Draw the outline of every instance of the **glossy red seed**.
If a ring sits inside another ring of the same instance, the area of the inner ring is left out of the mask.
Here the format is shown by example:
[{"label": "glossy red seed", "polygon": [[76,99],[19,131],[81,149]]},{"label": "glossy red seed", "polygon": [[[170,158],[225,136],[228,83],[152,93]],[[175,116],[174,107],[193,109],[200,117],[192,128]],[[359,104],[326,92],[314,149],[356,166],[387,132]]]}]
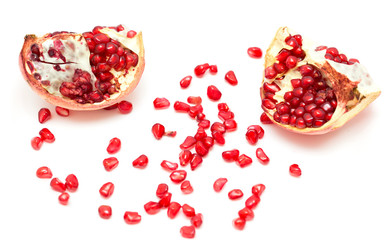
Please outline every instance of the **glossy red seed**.
[{"label": "glossy red seed", "polygon": [[158,202],[150,201],[144,205],[144,210],[145,208],[146,213],[151,214],[151,215],[154,214],[158,213],[160,211],[161,207]]},{"label": "glossy red seed", "polygon": [[247,52],[250,57],[255,58],[261,58],[263,54],[262,51],[259,47],[251,47],[247,49]]},{"label": "glossy red seed", "polygon": [[227,182],[228,181],[227,178],[219,178],[214,182],[213,187],[214,191],[216,192],[220,192],[223,188],[224,186]]},{"label": "glossy red seed", "polygon": [[193,156],[193,154],[188,150],[184,150],[180,152],[179,157],[179,161],[181,166],[185,166],[192,160]]},{"label": "glossy red seed", "polygon": [[118,159],[115,157],[110,157],[103,160],[103,165],[106,171],[111,171],[117,167],[119,163]]},{"label": "glossy red seed", "polygon": [[250,196],[250,197],[246,199],[245,204],[246,207],[250,209],[254,209],[259,203],[260,202],[260,198],[256,195],[254,195]]},{"label": "glossy red seed", "polygon": [[112,182],[108,182],[104,184],[103,184],[99,190],[100,195],[105,198],[108,198],[113,194],[114,190],[114,184]]},{"label": "glossy red seed", "polygon": [[267,165],[269,163],[269,159],[267,155],[265,153],[262,148],[257,148],[256,153],[256,157],[258,158],[259,162],[263,164],[263,165]]},{"label": "glossy red seed", "polygon": [[[198,155],[202,157],[207,155],[209,151],[208,149],[203,142],[199,140],[199,141],[196,142],[195,146],[195,150]],[[192,160],[193,162],[193,159]]]},{"label": "glossy red seed", "polygon": [[212,85],[211,85],[209,86],[208,86],[207,90],[207,94],[208,98],[214,101],[218,101],[221,98],[222,94],[216,86]]},{"label": "glossy red seed", "polygon": [[196,215],[191,218],[191,224],[196,228],[202,227],[201,226],[203,222],[202,217],[203,219],[203,215],[201,213],[197,213]]},{"label": "glossy red seed", "polygon": [[178,168],[178,164],[176,163],[165,160],[164,159],[161,163],[161,167],[166,170],[169,171],[173,171],[177,169]]},{"label": "glossy red seed", "polygon": [[230,120],[228,119],[233,119],[234,117],[234,113],[230,111],[219,111],[218,114],[219,119],[221,119],[223,121]]},{"label": "glossy red seed", "polygon": [[50,183],[51,188],[56,191],[60,192],[64,192],[66,191],[66,187],[64,183],[63,183],[57,178],[53,178]]},{"label": "glossy red seed", "polygon": [[185,180],[186,176],[187,176],[187,172],[184,170],[176,170],[172,172],[169,177],[170,177],[171,181],[175,183],[179,183]]},{"label": "glossy red seed", "polygon": [[49,179],[52,178],[52,174],[51,169],[45,166],[38,168],[36,172],[36,176],[39,178],[45,179]]},{"label": "glossy red seed", "polygon": [[209,136],[205,137],[205,138],[201,140],[206,148],[209,149],[214,145],[214,141],[213,137]]},{"label": "glossy red seed", "polygon": [[230,85],[235,86],[238,84],[238,81],[234,72],[232,71],[228,71],[225,75],[225,79]]},{"label": "glossy red seed", "polygon": [[210,65],[209,69],[211,74],[216,74],[218,71],[217,65]]},{"label": "glossy red seed", "polygon": [[39,134],[42,140],[45,142],[51,143],[55,141],[55,137],[54,136],[50,130],[46,128],[44,128],[39,131]]},{"label": "glossy red seed", "polygon": [[145,155],[143,154],[141,155],[132,162],[133,167],[143,169],[148,165],[148,157]]},{"label": "glossy red seed", "polygon": [[75,192],[78,188],[79,184],[77,177],[73,174],[69,174],[66,178],[65,185],[67,190],[71,192]]},{"label": "glossy red seed", "polygon": [[208,63],[204,63],[206,64],[197,65],[194,70],[195,75],[198,77],[202,77],[204,74],[209,68],[209,64]]},{"label": "glossy red seed", "polygon": [[243,230],[245,226],[246,222],[246,220],[239,217],[239,218],[234,219],[233,221],[233,225],[236,229],[241,230]]},{"label": "glossy red seed", "polygon": [[203,157],[202,159],[201,155],[195,153],[194,155],[193,153],[193,156],[190,162],[191,170],[193,171],[199,167],[202,163],[203,161]]},{"label": "glossy red seed", "polygon": [[195,145],[197,141],[194,137],[190,136],[187,136],[183,143],[180,146],[181,149],[184,150],[189,150]]},{"label": "glossy red seed", "polygon": [[117,107],[119,110],[119,112],[123,114],[127,114],[131,112],[133,108],[133,107],[132,103],[125,100],[122,100],[124,101],[119,102],[117,106]]},{"label": "glossy red seed", "polygon": [[38,113],[38,120],[40,123],[44,123],[50,119],[51,117],[51,113],[49,109],[47,108],[41,108]]},{"label": "glossy red seed", "polygon": [[180,84],[181,88],[185,88],[184,89],[188,87],[189,87],[190,84],[192,79],[192,76],[188,75],[190,76],[183,77],[185,78],[181,79]]},{"label": "glossy red seed", "polygon": [[266,188],[264,184],[257,184],[252,187],[252,191],[253,195],[255,195],[259,197],[261,196],[265,189]]},{"label": "glossy red seed", "polygon": [[265,78],[269,79],[273,79],[277,76],[277,72],[274,67],[273,64],[272,66],[266,67],[265,70]]},{"label": "glossy red seed", "polygon": [[158,204],[161,208],[165,208],[169,206],[171,201],[172,193],[168,192],[163,195],[158,203]]},{"label": "glossy red seed", "polygon": [[118,152],[120,150],[121,146],[121,141],[120,139],[115,137],[116,138],[112,138],[109,142],[109,144],[107,148],[107,152],[110,154],[114,154]]},{"label": "glossy red seed", "polygon": [[254,214],[253,210],[252,210],[249,208],[246,207],[242,209],[238,212],[239,217],[246,220],[246,221],[248,220],[252,220],[254,218]]},{"label": "glossy red seed", "polygon": [[261,123],[266,124],[271,124],[273,123],[270,119],[266,113],[262,113],[260,117],[260,119]]},{"label": "glossy red seed", "polygon": [[246,136],[247,141],[251,144],[254,145],[257,143],[259,138],[258,133],[255,129],[248,129],[245,136]]},{"label": "glossy red seed", "polygon": [[237,128],[237,122],[233,119],[228,119],[226,120],[225,120],[223,124],[224,124],[227,132],[235,131]]},{"label": "glossy red seed", "polygon": [[157,123],[152,126],[152,132],[154,136],[157,140],[161,139],[164,136],[165,132],[165,128],[162,124],[158,123]]},{"label": "glossy red seed", "polygon": [[56,113],[60,116],[65,117],[67,117],[71,114],[70,113],[69,109],[57,106],[56,105],[55,111],[56,109]]},{"label": "glossy red seed", "polygon": [[218,131],[212,131],[212,136],[216,142],[217,143],[221,145],[224,145],[225,143],[225,139],[223,135],[224,134]]},{"label": "glossy red seed", "polygon": [[137,32],[133,30],[129,30],[127,33],[127,37],[129,38],[133,38],[137,33]]},{"label": "glossy red seed", "polygon": [[105,219],[109,219],[112,215],[112,208],[110,206],[106,205],[101,205],[100,207],[99,205],[98,212],[101,218]]},{"label": "glossy red seed", "polygon": [[64,192],[60,194],[58,198],[60,204],[65,205],[67,205],[69,200],[70,196],[67,192]]},{"label": "glossy red seed", "polygon": [[94,35],[93,38],[93,39],[96,44],[105,43],[109,42],[110,38],[106,35],[102,33],[98,33]]},{"label": "glossy red seed", "polygon": [[226,132],[226,129],[224,124],[219,122],[214,122],[211,126],[211,132],[216,131],[217,131],[223,134],[224,133]]},{"label": "glossy red seed", "polygon": [[161,198],[167,193],[169,188],[167,184],[163,183],[162,183],[158,185],[156,192],[156,196],[160,198]]},{"label": "glossy red seed", "polygon": [[183,204],[182,207],[183,212],[185,216],[190,217],[191,217],[195,216],[196,212],[195,214],[195,209],[189,205],[187,204]]},{"label": "glossy red seed", "polygon": [[297,177],[301,176],[301,170],[298,164],[292,164],[289,169],[290,174],[295,177]]},{"label": "glossy red seed", "polygon": [[198,124],[198,126],[204,128],[202,129],[206,129],[210,127],[210,121],[206,119],[201,120]]},{"label": "glossy red seed", "polygon": [[243,193],[240,189],[234,189],[232,190],[228,193],[228,195],[229,199],[234,200],[242,198],[244,194]]},{"label": "glossy red seed", "polygon": [[167,210],[167,214],[170,219],[171,219],[175,218],[181,208],[181,205],[179,203],[175,202],[171,202],[169,205],[168,209]]},{"label": "glossy red seed", "polygon": [[241,154],[236,162],[241,168],[245,167],[251,164],[252,162],[252,158],[244,154],[242,154],[242,156]]},{"label": "glossy red seed", "polygon": [[189,96],[187,99],[187,101],[188,103],[197,105],[202,103],[202,98],[199,96]]},{"label": "glossy red seed", "polygon": [[180,232],[181,236],[185,238],[194,238],[195,236],[195,227],[193,226],[183,226],[182,228],[181,226]]},{"label": "glossy red seed", "polygon": [[138,212],[136,212],[126,211],[124,214],[124,221],[128,224],[136,224],[140,222],[141,220],[141,214],[140,216]]},{"label": "glossy red seed", "polygon": [[165,109],[169,107],[170,105],[170,103],[168,99],[162,97],[162,98],[157,97],[153,102],[154,108],[157,109]]},{"label": "glossy red seed", "polygon": [[189,194],[193,192],[193,188],[189,180],[186,180],[182,182],[180,187],[181,191],[185,194]]},{"label": "glossy red seed", "polygon": [[39,137],[33,137],[31,140],[31,145],[34,150],[39,150],[41,147],[43,143],[43,140]]},{"label": "glossy red seed", "polygon": [[238,149],[231,149],[233,150],[229,150],[222,152],[222,157],[225,161],[229,162],[233,162],[238,160],[239,156],[240,153]]}]

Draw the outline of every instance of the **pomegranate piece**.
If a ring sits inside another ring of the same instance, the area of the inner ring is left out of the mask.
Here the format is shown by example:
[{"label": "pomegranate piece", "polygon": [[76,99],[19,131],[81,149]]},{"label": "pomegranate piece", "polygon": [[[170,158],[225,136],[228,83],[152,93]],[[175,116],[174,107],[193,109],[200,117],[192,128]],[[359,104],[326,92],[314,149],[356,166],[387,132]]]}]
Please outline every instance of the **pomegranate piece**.
[{"label": "pomegranate piece", "polygon": [[196,154],[193,154],[193,156],[190,162],[191,170],[193,171],[202,164],[203,160],[202,156],[198,154],[194,153]]},{"label": "pomegranate piece", "polygon": [[225,79],[230,85],[235,86],[238,84],[238,81],[236,77],[234,72],[232,71],[228,71],[225,75]]},{"label": "pomegranate piece", "polygon": [[41,147],[43,143],[43,140],[39,137],[33,137],[31,140],[31,145],[34,150],[39,150]]},{"label": "pomegranate piece", "polygon": [[19,63],[22,74],[33,90],[50,103],[63,108],[77,110],[89,110],[102,109],[115,104],[122,100],[133,91],[139,82],[144,69],[144,51],[141,33],[137,33],[129,38],[128,31],[122,24],[121,27],[99,27],[90,32],[81,34],[66,32],[59,32],[49,33],[39,37],[32,34],[26,35],[24,44],[19,57]]},{"label": "pomegranate piece", "polygon": [[180,183],[180,182],[184,181],[187,175],[187,172],[184,170],[177,170],[173,171],[170,175],[170,178],[172,182],[176,183]]},{"label": "pomegranate piece", "polygon": [[208,63],[204,63],[206,64],[201,64],[196,66],[194,70],[194,74],[198,77],[202,77],[209,68],[210,67]]},{"label": "pomegranate piece", "polygon": [[234,200],[239,199],[243,197],[243,192],[239,189],[234,189],[232,190],[228,193],[228,195],[229,199]]},{"label": "pomegranate piece", "polygon": [[222,157],[225,161],[229,162],[233,162],[238,160],[239,156],[239,150],[237,149],[232,149],[234,150],[230,150],[222,152]]},{"label": "pomegranate piece", "polygon": [[188,150],[184,150],[180,152],[179,157],[179,161],[181,166],[185,166],[192,160],[193,156],[193,154]]},{"label": "pomegranate piece", "polygon": [[112,182],[108,182],[104,184],[103,184],[99,190],[100,195],[105,198],[108,198],[113,194],[114,190],[114,184]]},{"label": "pomegranate piece", "polygon": [[209,70],[211,74],[216,74],[218,71],[217,65],[210,65]]},{"label": "pomegranate piece", "polygon": [[202,157],[207,155],[209,151],[208,149],[202,141],[197,141],[195,145],[195,149],[197,154]]},{"label": "pomegranate piece", "polygon": [[158,203],[161,208],[166,208],[170,205],[172,194],[173,193],[168,192],[163,195]]},{"label": "pomegranate piece", "polygon": [[147,166],[148,162],[148,158],[147,156],[142,154],[143,155],[141,155],[132,162],[133,167],[143,169]]},{"label": "pomegranate piece", "polygon": [[64,192],[60,194],[58,198],[59,203],[63,205],[67,205],[69,200],[70,196],[67,192]]},{"label": "pomegranate piece", "polygon": [[191,218],[191,223],[195,228],[199,228],[202,224],[203,222],[202,217],[203,219],[203,215],[201,213],[197,213],[196,215]]},{"label": "pomegranate piece", "polygon": [[224,124],[227,132],[235,131],[237,128],[237,122],[233,119],[228,119],[226,120],[225,120],[223,124]]},{"label": "pomegranate piece", "polygon": [[121,146],[121,141],[120,139],[115,137],[110,140],[107,148],[107,152],[110,154],[114,154],[118,152],[120,150]]},{"label": "pomegranate piece", "polygon": [[183,204],[182,207],[181,206],[183,212],[185,216],[190,217],[192,217],[196,215],[195,210],[194,208],[187,204]]},{"label": "pomegranate piece", "polygon": [[190,136],[187,136],[183,143],[180,146],[181,149],[184,150],[191,150],[189,149],[193,148],[197,141],[194,137]]},{"label": "pomegranate piece", "polygon": [[236,162],[241,168],[243,168],[251,164],[252,162],[252,158],[244,154],[241,154]]},{"label": "pomegranate piece", "polygon": [[239,217],[239,218],[234,219],[233,221],[233,225],[236,229],[241,230],[243,230],[245,226],[246,222],[246,220],[242,218]]},{"label": "pomegranate piece", "polygon": [[125,114],[127,114],[131,112],[133,108],[133,107],[132,103],[125,100],[123,100],[118,103],[117,107],[120,113]]},{"label": "pomegranate piece", "polygon": [[182,237],[187,238],[194,238],[195,236],[195,227],[191,225],[192,226],[185,226],[181,227],[180,232]]},{"label": "pomegranate piece", "polygon": [[167,210],[167,214],[170,219],[171,219],[175,218],[181,208],[181,205],[179,203],[175,202],[171,202],[169,205],[168,209]]},{"label": "pomegranate piece", "polygon": [[250,57],[255,58],[261,58],[263,54],[262,51],[259,47],[251,47],[247,49],[247,52]]},{"label": "pomegranate piece", "polygon": [[60,192],[64,192],[66,191],[66,187],[64,183],[63,183],[57,178],[53,178],[50,183],[51,188],[56,191]]},{"label": "pomegranate piece", "polygon": [[192,188],[190,181],[188,180],[186,180],[182,182],[180,187],[182,192],[185,194],[189,194],[193,192],[193,186]]},{"label": "pomegranate piece", "polygon": [[250,209],[254,209],[259,203],[260,202],[260,198],[256,195],[254,195],[250,196],[250,197],[246,199],[245,204],[246,207]]},{"label": "pomegranate piece", "polygon": [[45,179],[49,179],[52,178],[52,173],[51,169],[45,166],[38,168],[36,172],[36,176],[39,178]]},{"label": "pomegranate piece", "polygon": [[301,170],[298,164],[292,164],[289,169],[290,174],[295,177],[297,177],[301,176]]},{"label": "pomegranate piece", "polygon": [[162,124],[158,123],[157,123],[152,126],[152,132],[154,136],[157,140],[161,139],[164,136],[165,132],[165,128]]},{"label": "pomegranate piece", "polygon": [[39,134],[42,140],[45,142],[51,143],[55,141],[55,137],[54,136],[49,129],[45,128],[43,128],[43,129],[39,131]]},{"label": "pomegranate piece", "polygon": [[207,94],[208,98],[214,101],[218,101],[221,98],[222,94],[216,86],[212,85],[211,85],[209,86],[208,86],[207,90]]},{"label": "pomegranate piece", "polygon": [[164,98],[159,98],[157,97],[153,102],[155,110],[156,109],[165,109],[169,107],[170,105],[170,103],[168,99]]},{"label": "pomegranate piece", "polygon": [[238,212],[239,217],[246,220],[246,221],[248,220],[252,220],[254,217],[254,213],[250,208],[246,207],[242,209]]},{"label": "pomegranate piece", "polygon": [[98,212],[101,218],[105,219],[109,219],[112,215],[112,208],[110,206],[106,205],[101,205],[100,207],[99,205]]},{"label": "pomegranate piece", "polygon": [[124,221],[128,224],[136,224],[140,222],[141,220],[141,215],[137,214],[139,213],[137,212],[126,211],[124,214]]},{"label": "pomegranate piece", "polygon": [[71,114],[70,113],[69,109],[57,106],[56,106],[55,110],[58,115],[63,117],[67,117]]},{"label": "pomegranate piece", "polygon": [[159,212],[161,208],[160,204],[157,202],[151,201],[149,202],[144,205],[144,210],[145,208],[146,213],[151,215],[155,214]]},{"label": "pomegranate piece", "polygon": [[181,88],[185,89],[185,88],[189,87],[190,84],[192,80],[192,76],[189,75],[187,76],[182,79],[181,78],[180,84]]},{"label": "pomegranate piece", "polygon": [[219,178],[214,182],[213,187],[214,191],[216,192],[220,192],[223,188],[224,186],[227,182],[228,181],[227,178]]},{"label": "pomegranate piece", "polygon": [[259,138],[258,133],[255,129],[248,129],[246,133],[246,138],[249,143],[253,145],[255,145],[258,141]]},{"label": "pomegranate piece", "polygon": [[190,105],[186,103],[178,101],[177,100],[174,104],[173,108],[174,106],[174,108],[177,112],[181,112],[188,113],[190,109]]},{"label": "pomegranate piece", "polygon": [[161,163],[161,167],[166,170],[169,171],[173,171],[177,169],[178,168],[178,164],[176,163],[165,160],[164,159]]},{"label": "pomegranate piece", "polygon": [[263,164],[263,165],[267,165],[269,163],[269,159],[267,155],[265,153],[262,148],[257,148],[256,153],[256,157],[258,158],[259,162]]},{"label": "pomegranate piece", "polygon": [[198,105],[202,103],[202,98],[199,96],[190,96],[187,98],[187,102],[190,104]]},{"label": "pomegranate piece", "polygon": [[257,184],[253,186],[252,189],[252,194],[258,196],[256,197],[260,197],[265,189],[266,188],[265,185],[261,184]]},{"label": "pomegranate piece", "polygon": [[38,121],[42,124],[49,120],[50,118],[51,120],[51,113],[49,109],[47,108],[41,108],[38,113]]},{"label": "pomegranate piece", "polygon": [[111,171],[117,167],[119,163],[118,159],[115,157],[110,157],[103,160],[103,165],[106,171]]},{"label": "pomegranate piece", "polygon": [[364,67],[355,61],[348,60],[345,54],[339,53],[338,48],[319,46],[307,38],[297,34],[292,34],[288,28],[283,27],[278,30],[274,39],[270,45],[265,58],[265,72],[261,90],[262,106],[264,113],[261,117],[261,122],[266,123],[271,121],[288,130],[303,134],[324,134],[342,126],[366,107],[380,95],[380,90],[373,84],[372,80]]},{"label": "pomegranate piece", "polygon": [[158,185],[156,192],[156,196],[160,198],[161,198],[167,193],[169,188],[167,184],[163,183],[162,183]]},{"label": "pomegranate piece", "polygon": [[69,192],[74,192],[78,189],[79,183],[77,177],[73,174],[69,174],[66,178],[65,184],[66,188]]}]

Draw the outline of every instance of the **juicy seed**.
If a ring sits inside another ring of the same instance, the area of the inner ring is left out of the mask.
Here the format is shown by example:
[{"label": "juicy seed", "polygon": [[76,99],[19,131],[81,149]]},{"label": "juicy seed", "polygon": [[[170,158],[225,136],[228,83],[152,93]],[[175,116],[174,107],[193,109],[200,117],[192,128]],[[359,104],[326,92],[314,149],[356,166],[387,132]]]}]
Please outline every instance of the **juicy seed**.
[{"label": "juicy seed", "polygon": [[142,169],[146,167],[148,164],[148,158],[147,156],[142,154],[143,155],[141,155],[132,162],[133,167]]},{"label": "juicy seed", "polygon": [[107,152],[110,154],[114,154],[118,152],[119,151],[121,147],[121,143],[120,139],[115,137],[111,139],[107,148]]},{"label": "juicy seed", "polygon": [[161,139],[164,136],[165,132],[165,128],[162,124],[158,123],[157,123],[152,126],[152,132],[154,136],[157,140]]},{"label": "juicy seed", "polygon": [[70,196],[67,192],[64,192],[60,194],[58,198],[59,203],[63,205],[67,205],[69,200]]},{"label": "juicy seed", "polygon": [[181,227],[180,232],[182,237],[187,238],[194,238],[195,236],[195,227],[191,225],[192,226],[185,226]]},{"label": "juicy seed", "polygon": [[66,189],[70,192],[74,192],[78,189],[79,183],[77,178],[74,174],[70,174],[66,177],[65,182]]},{"label": "juicy seed", "polygon": [[100,207],[99,205],[98,212],[101,218],[105,219],[109,219],[112,215],[112,208],[110,206],[106,205],[101,205]]},{"label": "juicy seed", "polygon": [[39,134],[42,140],[42,141],[46,142],[51,143],[55,141],[55,137],[54,136],[49,129],[45,128],[43,128],[43,129],[39,131]]},{"label": "juicy seed", "polygon": [[126,211],[123,216],[124,220],[127,224],[136,224],[140,222],[141,220],[141,215],[137,214],[139,213],[137,212]]},{"label": "juicy seed", "polygon": [[214,101],[218,101],[221,98],[222,94],[218,89],[216,86],[212,85],[210,85],[209,87],[208,85],[207,91],[207,95],[209,98],[210,99]]},{"label": "juicy seed", "polygon": [[176,183],[180,183],[180,182],[184,181],[187,175],[186,171],[184,170],[177,170],[173,171],[170,175],[170,178],[172,182]]},{"label": "juicy seed", "polygon": [[213,187],[214,191],[216,192],[220,192],[223,188],[224,186],[227,182],[228,181],[227,178],[219,178],[214,182]]},{"label": "juicy seed", "polygon": [[202,77],[209,68],[210,67],[208,63],[204,63],[206,64],[197,65],[194,70],[195,75],[198,77]]},{"label": "juicy seed", "polygon": [[185,89],[185,88],[189,87],[190,84],[192,79],[192,76],[188,75],[190,76],[187,76],[182,79],[181,78],[180,84],[181,88]]},{"label": "juicy seed", "polygon": [[243,192],[239,189],[234,189],[232,190],[228,193],[228,195],[229,199],[234,200],[239,199],[243,197]]},{"label": "juicy seed", "polygon": [[228,71],[225,76],[225,79],[230,85],[235,86],[238,84],[238,81],[236,77],[234,72],[232,71]]},{"label": "juicy seed", "polygon": [[301,176],[301,171],[300,167],[296,164],[292,164],[289,169],[290,174],[295,177],[297,177]]},{"label": "juicy seed", "polygon": [[103,160],[103,165],[106,171],[111,171],[117,167],[119,163],[118,159],[115,157],[110,157]]},{"label": "juicy seed", "polygon": [[39,137],[33,137],[31,140],[31,145],[34,150],[39,150],[41,147],[43,143],[43,140]]},{"label": "juicy seed", "polygon": [[36,176],[39,178],[45,179],[49,179],[52,178],[53,175],[52,174],[51,169],[45,166],[38,168],[36,172]]},{"label": "juicy seed", "polygon": [[170,102],[165,98],[156,98],[153,102],[155,110],[156,109],[165,109],[169,107],[170,106]]},{"label": "juicy seed", "polygon": [[62,107],[56,106],[55,111],[56,109],[56,113],[60,116],[64,117],[68,117],[70,113],[69,109],[64,108]]},{"label": "juicy seed", "polygon": [[255,58],[261,58],[263,54],[262,51],[259,47],[251,47],[247,49],[247,52],[250,57]]},{"label": "juicy seed", "polygon": [[43,124],[44,123],[50,119],[51,117],[51,113],[49,109],[47,108],[41,108],[38,113],[38,121]]},{"label": "juicy seed", "polygon": [[123,114],[127,114],[131,112],[133,108],[133,107],[132,103],[125,100],[122,100],[124,101],[119,102],[117,106],[117,107],[119,110],[119,112]]},{"label": "juicy seed", "polygon": [[114,184],[112,182],[108,182],[104,184],[103,184],[99,190],[100,195],[105,198],[108,198],[113,194],[114,190]]}]

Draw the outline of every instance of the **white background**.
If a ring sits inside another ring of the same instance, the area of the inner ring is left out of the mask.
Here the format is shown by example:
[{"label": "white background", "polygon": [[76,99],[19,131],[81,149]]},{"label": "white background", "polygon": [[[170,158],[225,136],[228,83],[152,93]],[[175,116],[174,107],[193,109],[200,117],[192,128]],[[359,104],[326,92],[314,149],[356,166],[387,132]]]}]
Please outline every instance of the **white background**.
[{"label": "white background", "polygon": [[[155,192],[158,183],[168,183],[175,201],[189,204],[204,215],[204,225],[195,233],[197,239],[389,239],[389,208],[388,185],[389,181],[388,132],[388,52],[387,8],[382,1],[251,1],[41,1],[9,2],[0,18],[3,25],[1,37],[1,86],[2,92],[0,192],[0,239],[182,239],[179,232],[181,226],[189,224],[189,220],[181,214],[174,220],[167,218],[165,209],[156,215],[147,215],[143,209],[145,202],[157,200]],[[382,91],[382,95],[365,110],[339,130],[322,136],[305,136],[294,134],[270,125],[264,125],[265,137],[255,146],[249,145],[244,136],[247,125],[258,124],[261,113],[259,91],[263,68],[263,59],[251,59],[246,52],[248,47],[257,46],[265,50],[280,26],[286,26],[324,45],[335,46],[350,57],[358,58],[366,67]],[[18,56],[25,34],[33,33],[40,34],[61,30],[80,32],[91,30],[96,25],[117,25],[121,23],[143,33],[146,56],[146,67],[140,84],[128,99],[135,107],[130,115],[122,115],[115,111],[72,112],[69,118],[58,117],[52,107],[35,95],[24,81],[18,68]],[[238,131],[227,134],[225,147],[215,146],[199,168],[193,172],[186,168],[195,193],[183,195],[178,186],[171,183],[168,173],[159,166],[162,160],[178,161],[179,145],[187,135],[193,135],[197,126],[187,115],[175,113],[172,106],[168,110],[155,111],[151,102],[157,97],[166,97],[173,103],[177,100],[184,101],[188,95],[203,96],[205,113],[211,121],[217,121],[217,103],[211,102],[206,98],[206,86],[215,84],[224,93],[221,102],[227,102],[233,112],[239,125]],[[235,230],[230,224],[244,204],[244,200],[232,201],[227,198],[228,191],[234,188],[242,189],[246,199],[250,194],[251,186],[261,182],[267,187],[255,212],[255,219],[247,223],[243,231]],[[54,176],[63,180],[72,172],[79,178],[80,186],[77,192],[71,194],[69,205],[64,207],[57,202],[58,193],[50,189],[49,180],[38,179],[35,175],[36,168],[46,165],[52,169]],[[179,88],[179,79],[193,73],[193,67],[206,62],[219,66],[218,74],[193,79],[191,86],[184,91]],[[122,149],[116,156],[120,162],[119,167],[112,172],[105,172],[101,161],[108,156],[105,149],[112,136],[122,139]],[[253,165],[243,169],[222,160],[221,151],[236,148],[254,159]],[[30,147],[30,140],[44,127],[50,128],[57,140],[51,144],[44,144],[39,152]],[[151,134],[151,126],[157,122],[164,124],[167,130],[177,130],[177,136],[156,141]],[[97,193],[101,185],[110,180],[117,186],[111,199],[104,199]],[[143,216],[139,225],[126,225],[123,220],[124,211],[137,211]],[[131,161],[141,154],[146,154],[151,162],[145,170],[132,168]],[[113,213],[111,220],[102,220],[96,211],[100,204],[112,205]],[[47,106],[53,113],[52,119],[43,125],[37,121],[37,111]],[[264,167],[255,158],[255,147],[262,147],[270,158],[270,164]],[[227,177],[229,181],[221,193],[215,193],[211,186],[218,177]],[[224,81],[224,74],[229,70],[234,70],[239,81],[238,86],[232,87]],[[299,164],[303,172],[300,178],[290,177],[288,167],[294,163]]]}]

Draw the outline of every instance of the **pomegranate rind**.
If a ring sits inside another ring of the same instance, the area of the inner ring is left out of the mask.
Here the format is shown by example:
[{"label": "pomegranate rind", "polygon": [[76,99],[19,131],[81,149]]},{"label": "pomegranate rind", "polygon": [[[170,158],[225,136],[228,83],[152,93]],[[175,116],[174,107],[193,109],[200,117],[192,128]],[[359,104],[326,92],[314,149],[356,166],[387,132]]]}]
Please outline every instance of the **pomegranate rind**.
[{"label": "pomegranate rind", "polygon": [[[72,110],[77,110],[86,111],[102,109],[115,104],[123,100],[131,93],[132,93],[139,83],[145,68],[145,56],[142,32],[139,32],[132,38],[128,40],[132,42],[130,50],[134,51],[138,56],[138,63],[135,67],[131,67],[128,71],[133,71],[133,73],[126,76],[117,77],[121,79],[121,84],[120,91],[109,96],[111,97],[100,102],[80,104],[72,99],[57,95],[53,95],[46,90],[39,81],[37,81],[29,70],[27,64],[29,52],[32,44],[37,43],[39,44],[47,40],[50,36],[48,33],[40,37],[33,34],[29,34],[25,36],[25,40],[21,51],[19,55],[19,67],[22,75],[33,91],[39,95],[43,99],[51,104]],[[82,34],[70,33],[62,33],[55,36],[65,38],[83,39]],[[114,31],[108,28],[100,29],[100,31],[112,37]]]},{"label": "pomegranate rind", "polygon": [[[351,65],[338,63],[324,58],[325,50],[315,51],[316,47],[320,46],[311,41],[305,37],[303,37],[302,49],[304,50],[306,55],[304,59],[298,63],[296,67],[288,70],[286,74],[282,73],[278,74],[274,79],[267,79],[263,73],[262,86],[265,82],[270,83],[274,82],[282,89],[278,92],[276,92],[274,98],[279,102],[283,101],[283,95],[286,91],[290,91],[292,88],[290,80],[294,78],[302,78],[297,68],[306,64],[313,65],[319,69],[329,85],[333,88],[338,104],[331,119],[320,127],[316,128],[305,128],[301,129],[275,121],[273,117],[275,109],[268,109],[262,105],[262,107],[267,116],[278,126],[293,132],[310,135],[314,135],[325,134],[341,127],[354,117],[376,99],[380,95],[381,91],[373,82],[365,67],[359,63],[355,63]],[[264,65],[265,69],[277,62],[276,57],[280,50],[284,48],[289,50],[293,48],[285,43],[285,38],[294,34],[291,30],[286,27],[280,27],[266,52]],[[261,98],[265,99],[264,90],[261,86],[260,92]],[[284,76],[284,80],[276,80],[280,76]]]}]

